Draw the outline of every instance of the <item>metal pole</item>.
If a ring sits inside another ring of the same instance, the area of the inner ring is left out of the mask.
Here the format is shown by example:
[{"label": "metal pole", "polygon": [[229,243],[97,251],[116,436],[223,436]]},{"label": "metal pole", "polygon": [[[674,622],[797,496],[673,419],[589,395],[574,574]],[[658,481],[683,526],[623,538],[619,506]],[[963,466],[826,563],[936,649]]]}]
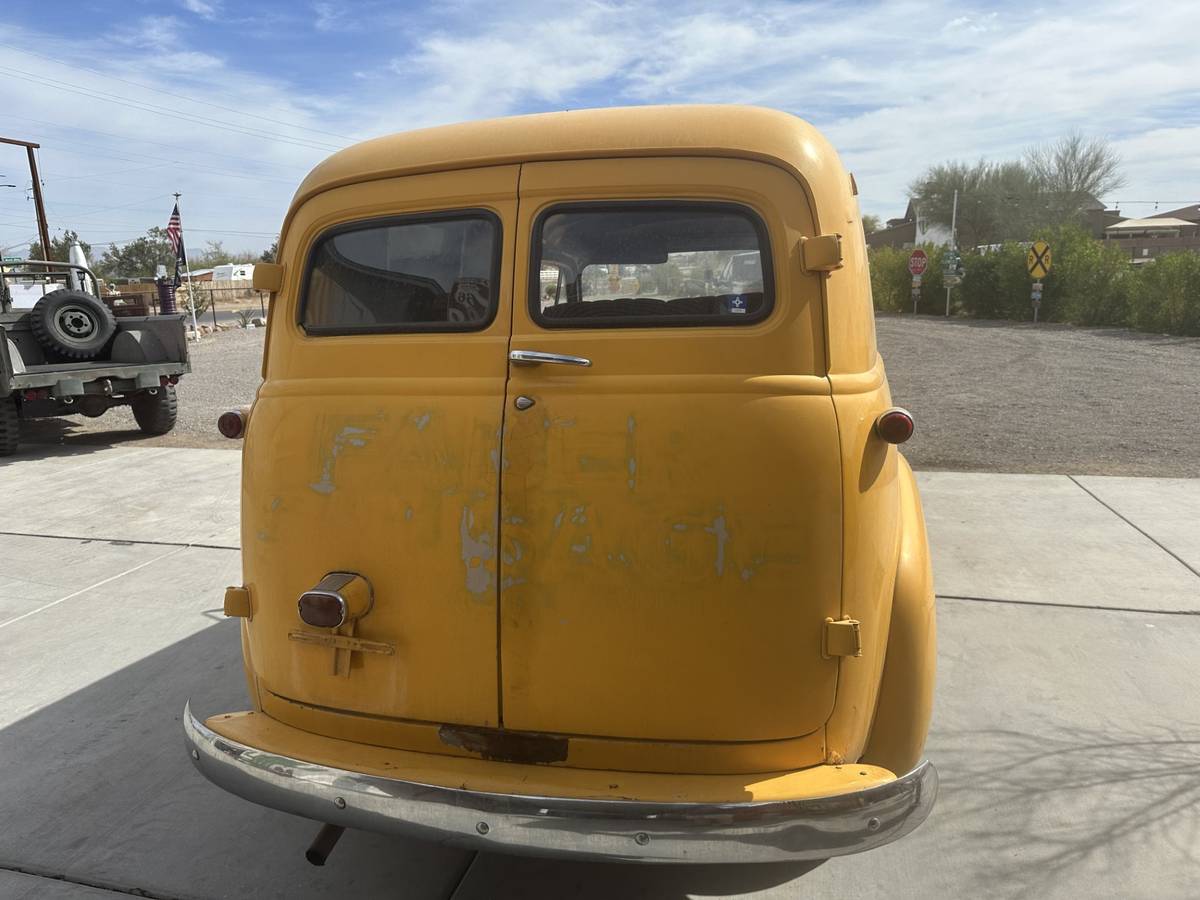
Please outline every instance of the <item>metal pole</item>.
[{"label": "metal pole", "polygon": [[[188,285],[188,290],[189,304],[192,320],[194,339],[199,340],[199,334],[195,306],[194,289],[189,264],[186,251],[186,242],[183,242],[184,252],[183,254]],[[177,207],[181,195],[178,191],[174,195]],[[181,236],[181,241],[183,240],[182,233],[182,223],[180,224]]]},{"label": "metal pole", "polygon": [[50,261],[49,236],[43,198],[34,150],[40,148],[40,144],[15,139],[0,137],[0,143],[26,147],[32,182],[32,187],[38,224],[39,238],[41,242],[43,260]]},{"label": "metal pole", "polygon": [[[957,210],[958,190],[956,189],[953,196],[951,233],[951,251],[953,252],[956,248],[956,218]],[[949,317],[950,313],[951,291],[951,287],[947,285],[946,292],[946,299],[945,316]]]}]

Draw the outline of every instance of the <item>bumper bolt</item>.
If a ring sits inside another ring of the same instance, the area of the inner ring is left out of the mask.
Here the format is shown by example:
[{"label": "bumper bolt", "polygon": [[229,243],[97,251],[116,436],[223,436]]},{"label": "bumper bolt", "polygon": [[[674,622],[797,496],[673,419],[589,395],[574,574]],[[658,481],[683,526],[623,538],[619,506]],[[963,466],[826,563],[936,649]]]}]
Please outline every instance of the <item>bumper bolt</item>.
[{"label": "bumper bolt", "polygon": [[878,830],[880,826],[880,821],[877,817],[873,817],[868,820],[867,824],[867,828],[869,832],[874,832]]},{"label": "bumper bolt", "polygon": [[334,805],[339,809],[346,809],[346,802],[344,798],[340,797],[336,797],[334,801]]},{"label": "bumper bolt", "polygon": [[648,834],[644,832],[640,832],[635,835],[635,842],[641,846],[647,846],[650,842],[650,838]]},{"label": "bumper bolt", "polygon": [[476,831],[481,835],[486,835],[489,833],[490,829],[489,825],[485,822],[481,821],[476,824]]}]

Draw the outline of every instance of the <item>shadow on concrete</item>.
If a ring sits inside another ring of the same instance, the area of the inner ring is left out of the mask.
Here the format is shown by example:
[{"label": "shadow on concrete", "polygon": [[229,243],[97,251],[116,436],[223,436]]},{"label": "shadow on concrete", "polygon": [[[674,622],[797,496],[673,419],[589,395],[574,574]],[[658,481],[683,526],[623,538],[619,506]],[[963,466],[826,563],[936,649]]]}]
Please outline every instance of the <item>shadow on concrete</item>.
[{"label": "shadow on concrete", "polygon": [[0,812],[22,827],[0,829],[0,867],[158,897],[371,897],[438,898],[476,896],[679,898],[753,892],[794,879],[813,866],[649,866],[573,863],[479,854],[418,841],[349,831],[323,869],[310,866],[302,855],[319,824],[251,804],[214,787],[195,771],[183,747],[180,714],[188,697],[199,715],[247,708],[237,624],[227,619],[110,675],[0,730]]},{"label": "shadow on concrete", "polygon": [[13,461],[77,453],[85,454],[98,450],[124,446],[133,447],[153,441],[155,436],[146,435],[136,428],[122,427],[114,422],[114,427],[103,430],[97,429],[96,420],[85,420],[74,417],[24,420],[21,424],[20,443],[16,454],[3,461]]},{"label": "shadow on concrete", "polygon": [[818,862],[745,865],[659,865],[571,862],[487,854],[480,854],[468,871],[453,900],[504,900],[508,898],[594,900],[685,900],[692,897],[745,896],[795,881],[822,864]]},{"label": "shadow on concrete", "polygon": [[348,832],[325,868],[313,868],[302,855],[318,828],[317,823],[259,807],[217,789],[195,771],[183,747],[180,716],[189,694],[200,715],[247,708],[236,622],[226,620],[126,667],[0,730],[0,812],[8,826],[0,830],[0,867],[58,877],[91,885],[172,898],[225,897],[283,898],[364,897],[444,898],[450,895],[472,857],[469,852],[359,832]]},{"label": "shadow on concrete", "polygon": [[[937,754],[942,774],[942,791],[936,815],[944,853],[976,861],[973,880],[981,897],[998,884],[1006,885],[1006,895],[1041,897],[1072,883],[1083,884],[1084,871],[1121,873],[1159,896],[1185,896],[1185,882],[1200,869],[1200,725],[1148,728],[1135,732],[1118,726],[1102,731],[1048,727],[1049,737],[1004,730],[979,730],[937,735]],[[1147,867],[1147,880],[1138,879],[1137,867]],[[1179,895],[1169,882],[1172,877],[1180,878]]]}]

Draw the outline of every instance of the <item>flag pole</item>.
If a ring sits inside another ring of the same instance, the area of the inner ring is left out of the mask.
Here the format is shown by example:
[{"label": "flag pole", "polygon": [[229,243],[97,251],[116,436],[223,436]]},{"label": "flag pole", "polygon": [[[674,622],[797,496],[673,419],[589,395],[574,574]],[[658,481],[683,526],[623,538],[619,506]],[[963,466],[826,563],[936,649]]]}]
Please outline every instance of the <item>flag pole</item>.
[{"label": "flag pole", "polygon": [[[190,267],[186,250],[186,242],[182,243],[183,249],[182,253],[188,285],[189,307],[191,313],[192,323],[193,340],[199,340],[199,335],[195,304],[194,292]],[[175,192],[174,196],[176,203],[176,207],[178,207],[180,192]],[[180,224],[181,240],[182,241],[182,224]]]}]

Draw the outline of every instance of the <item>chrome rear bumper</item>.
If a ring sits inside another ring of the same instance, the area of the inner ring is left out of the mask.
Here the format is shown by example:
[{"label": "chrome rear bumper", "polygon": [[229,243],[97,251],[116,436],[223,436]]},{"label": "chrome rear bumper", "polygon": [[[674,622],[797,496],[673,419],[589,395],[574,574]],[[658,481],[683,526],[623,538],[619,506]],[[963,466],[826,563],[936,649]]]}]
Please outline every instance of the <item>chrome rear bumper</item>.
[{"label": "chrome rear bumper", "polygon": [[253,802],[323,822],[483,850],[545,856],[655,862],[736,863],[815,860],[872,849],[908,834],[927,817],[935,801],[939,779],[928,761],[895,781],[853,793],[791,801],[714,804],[573,799],[478,792],[362,774],[294,759],[240,744],[210,730],[184,707],[185,740],[196,766],[212,783]]}]

